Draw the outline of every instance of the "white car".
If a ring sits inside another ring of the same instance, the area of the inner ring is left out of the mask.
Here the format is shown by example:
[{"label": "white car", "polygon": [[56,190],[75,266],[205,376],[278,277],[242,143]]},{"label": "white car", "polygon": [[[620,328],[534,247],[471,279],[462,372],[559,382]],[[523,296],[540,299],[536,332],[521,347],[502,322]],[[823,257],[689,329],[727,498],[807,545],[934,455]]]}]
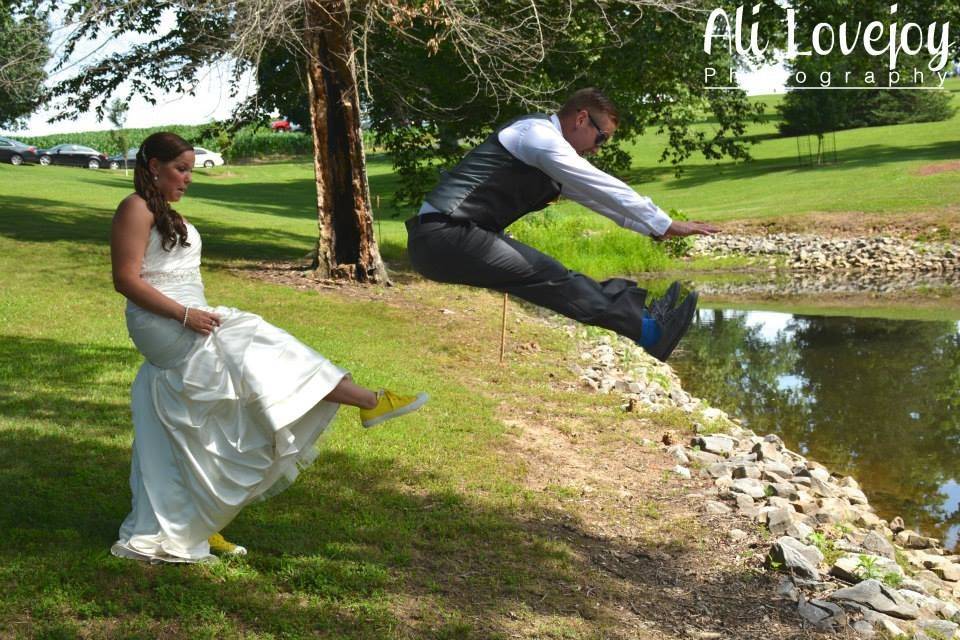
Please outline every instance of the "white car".
[{"label": "white car", "polygon": [[215,166],[220,166],[224,165],[224,159],[220,154],[197,146],[194,147],[195,159],[195,167],[200,167],[209,168]]}]

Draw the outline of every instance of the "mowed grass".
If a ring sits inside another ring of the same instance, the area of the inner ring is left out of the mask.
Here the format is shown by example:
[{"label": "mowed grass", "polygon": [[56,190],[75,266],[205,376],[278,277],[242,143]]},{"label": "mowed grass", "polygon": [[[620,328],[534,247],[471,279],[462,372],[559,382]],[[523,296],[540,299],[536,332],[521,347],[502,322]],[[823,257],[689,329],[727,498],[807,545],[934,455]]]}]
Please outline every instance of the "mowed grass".
[{"label": "mowed grass", "polygon": [[[921,176],[920,168],[960,159],[960,111],[949,121],[856,129],[829,134],[826,141],[831,150],[822,166],[809,165],[808,148],[816,149],[816,138],[778,137],[776,107],[782,96],[759,96],[750,99],[765,104],[765,122],[750,126],[745,136],[752,141],[752,161],[708,161],[699,156],[689,159],[678,178],[671,165],[658,162],[667,139],[652,130],[628,146],[633,159],[632,168],[621,178],[665,210],[678,209],[692,219],[720,222],[735,220],[800,217],[818,213],[871,214],[908,218],[913,214],[955,211],[960,200],[960,172],[957,168]],[[570,201],[562,201],[543,214],[530,215],[512,228],[518,237],[532,243],[571,266],[595,276],[629,273],[662,268],[668,261],[651,248],[648,240],[620,229],[612,223]],[[952,93],[954,106],[960,107],[960,79],[950,78],[945,86]],[[706,120],[697,127],[710,132],[716,124]],[[835,140],[836,158],[832,152]]]},{"label": "mowed grass", "polygon": [[[504,377],[495,362],[499,313],[495,296],[460,296],[454,287],[412,287],[384,302],[377,288],[359,289],[354,296],[298,290],[237,277],[228,271],[257,261],[295,258],[312,249],[315,227],[310,179],[302,165],[277,165],[200,171],[180,208],[203,233],[207,299],[255,312],[287,330],[350,371],[360,383],[406,391],[429,390],[433,400],[419,413],[372,430],[360,429],[355,410],[343,409],[322,444],[323,454],[289,491],[270,501],[246,508],[225,534],[251,548],[251,556],[213,566],[151,566],[114,558],[107,552],[130,505],[128,482],[131,436],[128,390],[142,359],[128,339],[123,319],[124,300],[111,289],[108,230],[115,204],[131,190],[122,174],[55,167],[0,167],[0,495],[0,638],[497,638],[529,616],[545,628],[538,637],[603,637],[603,621],[584,622],[575,612],[587,606],[588,595],[573,587],[588,572],[563,543],[528,526],[545,512],[538,496],[522,489],[520,464],[500,454],[504,427],[496,417],[497,399],[479,387],[527,393],[544,385],[544,369],[520,366]],[[563,353],[567,338],[540,330],[535,338],[550,351]],[[399,220],[382,224],[385,246],[399,244]],[[403,308],[406,298],[437,312],[428,316]],[[520,326],[515,340],[531,340]],[[439,314],[440,307],[455,309],[455,316]]]}]

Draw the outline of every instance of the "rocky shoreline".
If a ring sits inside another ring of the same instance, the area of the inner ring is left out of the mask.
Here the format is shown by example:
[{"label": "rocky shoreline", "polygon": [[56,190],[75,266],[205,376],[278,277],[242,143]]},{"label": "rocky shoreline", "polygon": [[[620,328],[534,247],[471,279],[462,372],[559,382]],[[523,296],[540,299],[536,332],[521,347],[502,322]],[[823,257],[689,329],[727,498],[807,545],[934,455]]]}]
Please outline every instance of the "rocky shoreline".
[{"label": "rocky shoreline", "polygon": [[905,528],[899,517],[889,522],[878,517],[854,478],[837,476],[820,464],[788,449],[777,435],[760,436],[684,391],[676,374],[668,365],[655,361],[630,342],[609,334],[583,344],[578,361],[571,366],[583,385],[602,393],[616,393],[624,399],[624,411],[657,412],[672,409],[688,414],[697,429],[688,442],[660,445],[676,464],[674,472],[686,478],[697,477],[709,483],[708,490],[690,497],[701,502],[701,509],[708,515],[729,515],[743,521],[743,529],[731,528],[727,533],[732,540],[745,538],[760,525],[769,537],[765,567],[785,574],[772,598],[787,599],[797,604],[799,614],[814,629],[825,632],[845,632],[861,637],[908,637],[917,640],[960,639],[960,555],[947,555],[939,541]]},{"label": "rocky shoreline", "polygon": [[728,255],[732,254],[783,259],[784,266],[797,273],[823,273],[843,271],[883,274],[902,272],[929,274],[960,274],[960,244],[952,243],[914,241],[888,236],[873,236],[829,238],[812,234],[776,233],[765,235],[721,235],[700,237],[695,240],[693,251],[695,255]]}]

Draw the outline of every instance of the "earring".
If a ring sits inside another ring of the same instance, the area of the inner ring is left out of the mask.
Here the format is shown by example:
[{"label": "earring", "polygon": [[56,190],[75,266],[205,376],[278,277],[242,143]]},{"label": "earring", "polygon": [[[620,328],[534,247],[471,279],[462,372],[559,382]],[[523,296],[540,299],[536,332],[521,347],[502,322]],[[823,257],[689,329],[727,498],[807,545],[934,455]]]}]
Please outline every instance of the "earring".
[{"label": "earring", "polygon": [[156,181],[158,180],[158,175],[156,174],[153,175],[153,180]]}]

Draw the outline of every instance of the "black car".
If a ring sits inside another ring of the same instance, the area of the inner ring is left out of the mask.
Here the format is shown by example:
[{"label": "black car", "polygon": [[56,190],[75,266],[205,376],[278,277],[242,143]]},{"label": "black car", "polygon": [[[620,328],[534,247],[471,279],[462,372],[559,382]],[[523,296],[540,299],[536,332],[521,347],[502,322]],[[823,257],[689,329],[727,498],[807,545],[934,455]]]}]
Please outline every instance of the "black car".
[{"label": "black car", "polygon": [[39,154],[37,148],[7,137],[0,137],[0,161],[7,162],[18,166],[24,163],[34,163],[39,161]]},{"label": "black car", "polygon": [[[124,158],[123,154],[117,154],[109,157],[107,160],[109,168],[114,170],[124,168]],[[133,147],[128,150],[126,156],[126,168],[133,168],[136,161],[136,155],[138,151],[138,147]]]},{"label": "black car", "polygon": [[46,150],[40,150],[40,164],[45,165],[53,164],[62,165],[87,167],[92,169],[105,168],[109,166],[108,158],[98,151],[86,146],[71,144],[60,144]]}]

